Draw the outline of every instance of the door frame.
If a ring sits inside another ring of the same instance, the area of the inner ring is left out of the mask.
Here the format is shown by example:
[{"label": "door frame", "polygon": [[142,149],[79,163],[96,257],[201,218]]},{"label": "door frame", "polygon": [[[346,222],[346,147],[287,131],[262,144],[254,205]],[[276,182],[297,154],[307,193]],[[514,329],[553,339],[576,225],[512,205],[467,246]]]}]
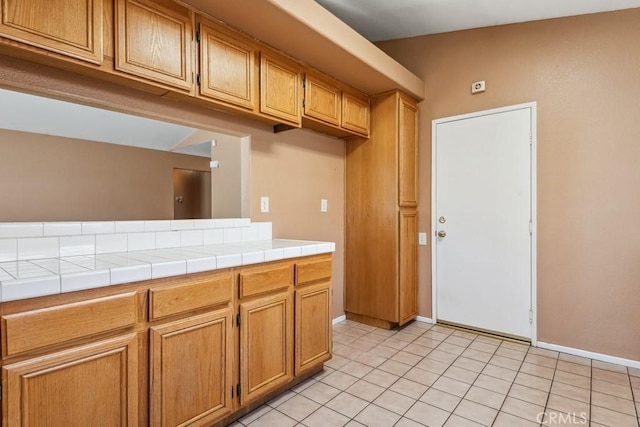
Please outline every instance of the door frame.
[{"label": "door frame", "polygon": [[431,179],[431,216],[432,248],[431,252],[432,280],[432,322],[437,323],[437,251],[435,234],[437,227],[436,181],[437,173],[436,149],[437,145],[437,124],[457,121],[489,115],[525,109],[531,109],[531,142],[530,151],[531,171],[530,182],[531,210],[530,214],[532,223],[530,244],[531,256],[531,311],[532,315],[531,330],[531,346],[537,346],[537,101],[525,103],[443,118],[432,120],[432,150]]}]

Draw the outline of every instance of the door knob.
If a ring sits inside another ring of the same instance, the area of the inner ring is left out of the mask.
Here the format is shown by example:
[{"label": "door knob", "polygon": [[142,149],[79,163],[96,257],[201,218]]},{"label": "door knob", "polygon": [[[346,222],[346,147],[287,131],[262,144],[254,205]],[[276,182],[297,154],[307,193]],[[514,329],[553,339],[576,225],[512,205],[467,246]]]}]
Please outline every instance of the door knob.
[{"label": "door knob", "polygon": [[442,230],[441,230],[437,232],[437,236],[443,238],[446,236],[446,232]]}]

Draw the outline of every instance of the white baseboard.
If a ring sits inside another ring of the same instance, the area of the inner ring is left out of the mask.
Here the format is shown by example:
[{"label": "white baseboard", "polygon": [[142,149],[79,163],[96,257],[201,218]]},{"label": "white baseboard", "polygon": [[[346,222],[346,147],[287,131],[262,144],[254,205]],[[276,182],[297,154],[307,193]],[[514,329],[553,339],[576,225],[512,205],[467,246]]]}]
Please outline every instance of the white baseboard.
[{"label": "white baseboard", "polygon": [[430,318],[425,317],[421,316],[417,316],[416,319],[416,321],[421,322],[432,324],[434,323],[432,319]]},{"label": "white baseboard", "polygon": [[343,321],[346,320],[346,315],[344,315],[337,317],[332,320],[332,324],[334,325]]},{"label": "white baseboard", "polygon": [[561,352],[592,359],[626,366],[640,369],[640,361],[637,361],[604,354],[587,351],[579,349],[546,343],[538,341],[536,346],[541,348]]}]

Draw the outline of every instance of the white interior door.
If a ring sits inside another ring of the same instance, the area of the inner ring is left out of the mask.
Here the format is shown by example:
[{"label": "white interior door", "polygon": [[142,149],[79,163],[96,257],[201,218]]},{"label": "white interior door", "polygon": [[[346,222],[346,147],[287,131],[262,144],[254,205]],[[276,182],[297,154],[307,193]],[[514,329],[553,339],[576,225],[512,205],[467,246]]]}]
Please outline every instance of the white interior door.
[{"label": "white interior door", "polygon": [[532,147],[535,103],[434,121],[434,230],[441,235],[435,237],[434,263],[435,315],[439,320],[530,339],[532,335],[531,316],[532,300]]}]

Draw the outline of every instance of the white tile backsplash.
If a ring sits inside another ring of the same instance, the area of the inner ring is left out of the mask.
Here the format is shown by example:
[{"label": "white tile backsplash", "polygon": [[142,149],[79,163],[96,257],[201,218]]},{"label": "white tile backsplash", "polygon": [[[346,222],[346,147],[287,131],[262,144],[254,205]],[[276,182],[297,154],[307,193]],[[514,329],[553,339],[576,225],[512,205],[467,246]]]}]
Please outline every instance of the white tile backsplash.
[{"label": "white tile backsplash", "polygon": [[127,252],[127,242],[128,244],[127,234],[106,234],[104,235],[96,235],[96,254],[102,254],[120,252]]},{"label": "white tile backsplash", "polygon": [[203,230],[186,230],[181,232],[181,242],[180,246],[184,247],[203,246],[204,234]]},{"label": "white tile backsplash", "polygon": [[115,233],[126,233],[145,232],[145,221],[115,221]]},{"label": "white tile backsplash", "polygon": [[252,224],[248,226],[241,228],[242,240],[243,242],[254,241],[258,240],[258,233],[259,229],[257,224]]},{"label": "white tile backsplash", "polygon": [[242,229],[240,228],[225,228],[224,231],[223,239],[224,243],[242,242]]},{"label": "white tile backsplash", "polygon": [[96,237],[93,235],[85,235],[87,236],[82,236],[60,237],[60,257],[78,256],[85,255],[94,255],[96,250]]},{"label": "white tile backsplash", "polygon": [[258,235],[257,240],[272,240],[272,223],[270,222],[262,222],[258,223],[254,223],[258,226]]},{"label": "white tile backsplash", "polygon": [[110,234],[115,233],[115,221],[104,221],[100,222],[82,222],[82,234],[88,235],[105,234]]},{"label": "white tile backsplash", "polygon": [[18,260],[40,259],[47,258],[55,258],[59,257],[59,237],[45,237],[41,238],[19,239],[18,242]]},{"label": "white tile backsplash", "polygon": [[73,236],[82,234],[82,223],[78,222],[58,222],[54,223],[44,223],[43,226],[44,236]]},{"label": "white tile backsplash", "polygon": [[17,239],[0,239],[0,262],[13,261],[17,261]]},{"label": "white tile backsplash", "polygon": [[210,229],[208,230],[204,230],[203,235],[205,236],[203,241],[204,245],[220,244],[224,243],[224,229]]},{"label": "white tile backsplash", "polygon": [[170,220],[171,226],[171,230],[189,230],[194,229],[194,220],[172,220],[171,222]]},{"label": "white tile backsplash", "polygon": [[173,248],[180,247],[181,233],[180,231],[167,231],[163,232],[156,232],[156,249],[169,248]]},{"label": "white tile backsplash", "polygon": [[128,233],[128,251],[135,251],[155,249],[156,247],[156,232],[142,232],[140,233]]},{"label": "white tile backsplash", "polygon": [[0,238],[16,238],[39,237],[43,237],[43,223],[0,223]]},{"label": "white tile backsplash", "polygon": [[171,227],[171,221],[167,220],[158,220],[154,221],[145,221],[144,230],[144,231],[148,232],[155,231],[170,231]]}]

